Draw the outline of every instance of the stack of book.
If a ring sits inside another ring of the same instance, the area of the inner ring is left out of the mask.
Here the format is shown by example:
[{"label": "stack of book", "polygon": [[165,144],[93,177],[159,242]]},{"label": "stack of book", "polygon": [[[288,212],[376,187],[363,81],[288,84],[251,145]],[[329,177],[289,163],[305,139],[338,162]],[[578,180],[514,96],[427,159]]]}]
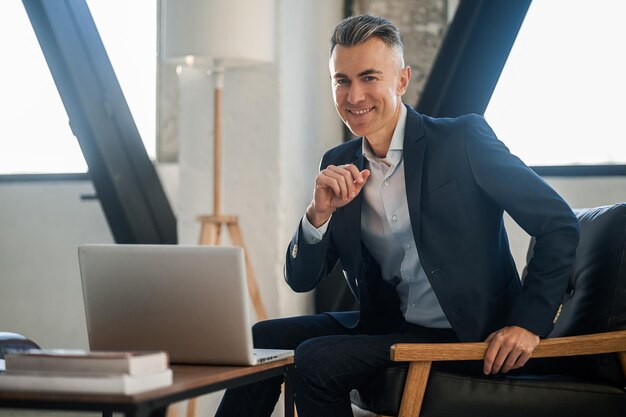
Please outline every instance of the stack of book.
[{"label": "stack of book", "polygon": [[171,385],[172,381],[172,372],[169,368],[169,358],[166,352],[91,352],[79,350],[30,350],[5,354],[5,372],[0,375],[0,390],[51,392],[114,394],[130,395]]}]

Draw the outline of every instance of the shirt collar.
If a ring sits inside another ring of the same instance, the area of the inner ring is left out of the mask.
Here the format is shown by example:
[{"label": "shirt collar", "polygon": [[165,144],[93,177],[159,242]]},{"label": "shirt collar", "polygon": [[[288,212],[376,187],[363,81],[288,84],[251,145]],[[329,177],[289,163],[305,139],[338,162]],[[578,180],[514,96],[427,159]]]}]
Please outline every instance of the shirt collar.
[{"label": "shirt collar", "polygon": [[[365,158],[370,162],[377,162],[379,161],[384,162],[388,165],[395,165],[398,163],[402,153],[406,126],[407,110],[403,103],[401,106],[401,113],[394,131],[388,152],[386,158],[380,158],[376,156],[367,140],[363,137],[362,144],[362,151]],[[392,152],[394,151],[400,151],[398,152]]]}]

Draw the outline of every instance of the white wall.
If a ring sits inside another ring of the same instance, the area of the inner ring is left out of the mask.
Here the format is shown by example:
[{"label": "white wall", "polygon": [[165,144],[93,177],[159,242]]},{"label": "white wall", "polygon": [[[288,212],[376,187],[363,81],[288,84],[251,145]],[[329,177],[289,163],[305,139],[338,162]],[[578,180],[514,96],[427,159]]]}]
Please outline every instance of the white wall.
[{"label": "white wall", "polygon": [[84,243],[111,243],[112,238],[99,203],[95,200],[81,201],[80,196],[84,194],[94,194],[93,187],[89,181],[69,182],[30,182],[0,183],[0,231],[0,330],[22,333],[43,346],[51,348],[87,348],[87,336],[77,255],[77,245]]},{"label": "white wall", "polygon": [[284,256],[288,243],[313,195],[314,178],[318,170],[319,162],[324,151],[341,142],[343,135],[342,125],[334,109],[328,66],[328,42],[332,28],[342,18],[343,4],[335,0],[314,1],[285,1],[280,1],[280,46],[279,51],[280,73],[280,143],[278,151],[281,155],[279,169],[280,179],[277,234],[274,250],[280,255],[274,262],[274,275],[279,282],[280,310],[284,316],[313,312],[313,300],[310,294],[295,294],[283,283],[282,272]]}]

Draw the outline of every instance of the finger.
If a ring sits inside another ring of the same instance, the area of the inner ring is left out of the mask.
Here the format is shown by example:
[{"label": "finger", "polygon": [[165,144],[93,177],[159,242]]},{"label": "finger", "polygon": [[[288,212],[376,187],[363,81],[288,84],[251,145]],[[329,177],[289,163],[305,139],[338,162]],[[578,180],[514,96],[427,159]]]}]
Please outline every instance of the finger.
[{"label": "finger", "polygon": [[521,356],[523,351],[519,350],[514,350],[509,353],[500,371],[503,373],[507,373],[510,369],[515,369],[516,364]]},{"label": "finger", "polygon": [[500,372],[505,363],[509,360],[509,356],[513,355],[510,363],[514,364],[518,357],[521,353],[522,349],[511,339],[510,335],[505,335],[504,333],[500,333],[495,337],[501,341],[500,349],[493,362],[493,366],[491,370],[491,374],[496,374]]},{"label": "finger", "polygon": [[341,196],[343,200],[347,200],[354,197],[356,195],[356,191],[354,183],[354,179],[351,172],[343,165],[339,167],[332,166],[331,168],[329,165],[327,174],[332,177],[336,178],[342,189],[342,193]]},{"label": "finger", "polygon": [[531,354],[526,352],[522,352],[511,369],[517,369],[522,367],[527,363],[531,356]]},{"label": "finger", "polygon": [[492,332],[484,341],[489,344],[488,348],[485,354],[484,360],[483,371],[485,375],[491,374],[491,371],[495,357],[499,348],[495,343],[492,343],[497,332]]},{"label": "finger", "polygon": [[357,195],[356,184],[362,182],[361,174],[354,164],[346,164],[339,167],[341,169],[339,173],[344,177],[346,182],[349,198],[353,198]]},{"label": "finger", "polygon": [[485,354],[484,361],[483,371],[485,375],[492,373],[493,365],[496,357],[500,348],[500,340],[492,338],[489,344],[488,348]]},{"label": "finger", "polygon": [[494,360],[491,372],[492,374],[496,374],[500,372],[503,366],[511,353],[512,348],[506,342],[501,344],[500,348]]},{"label": "finger", "polygon": [[322,171],[322,175],[328,179],[332,180],[336,183],[339,188],[339,192],[335,194],[344,200],[348,199],[348,185],[345,176],[341,173],[348,172],[337,167],[330,167],[330,166]]},{"label": "finger", "polygon": [[361,176],[363,180],[362,183],[358,184],[357,182],[356,186],[356,194],[359,194],[366,183],[370,175],[370,171],[368,170],[364,170],[361,172]]},{"label": "finger", "polygon": [[347,164],[343,166],[343,167],[351,173],[353,179],[355,184],[362,184],[364,183],[364,179],[362,174],[354,164]]},{"label": "finger", "polygon": [[333,193],[336,197],[341,195],[341,189],[339,184],[336,179],[322,173],[316,177],[316,188],[323,189],[331,189]]}]

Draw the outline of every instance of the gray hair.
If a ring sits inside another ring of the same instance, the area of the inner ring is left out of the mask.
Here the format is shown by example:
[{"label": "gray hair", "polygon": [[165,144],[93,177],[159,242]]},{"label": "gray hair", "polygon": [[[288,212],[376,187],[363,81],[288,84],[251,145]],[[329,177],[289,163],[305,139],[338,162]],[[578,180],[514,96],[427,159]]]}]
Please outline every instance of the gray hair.
[{"label": "gray hair", "polygon": [[401,64],[403,67],[403,45],[399,29],[388,20],[382,17],[367,15],[358,15],[349,17],[339,22],[334,29],[330,41],[330,54],[332,55],[334,49],[337,45],[349,47],[358,45],[365,42],[373,37],[379,38],[391,49],[397,52]]}]

